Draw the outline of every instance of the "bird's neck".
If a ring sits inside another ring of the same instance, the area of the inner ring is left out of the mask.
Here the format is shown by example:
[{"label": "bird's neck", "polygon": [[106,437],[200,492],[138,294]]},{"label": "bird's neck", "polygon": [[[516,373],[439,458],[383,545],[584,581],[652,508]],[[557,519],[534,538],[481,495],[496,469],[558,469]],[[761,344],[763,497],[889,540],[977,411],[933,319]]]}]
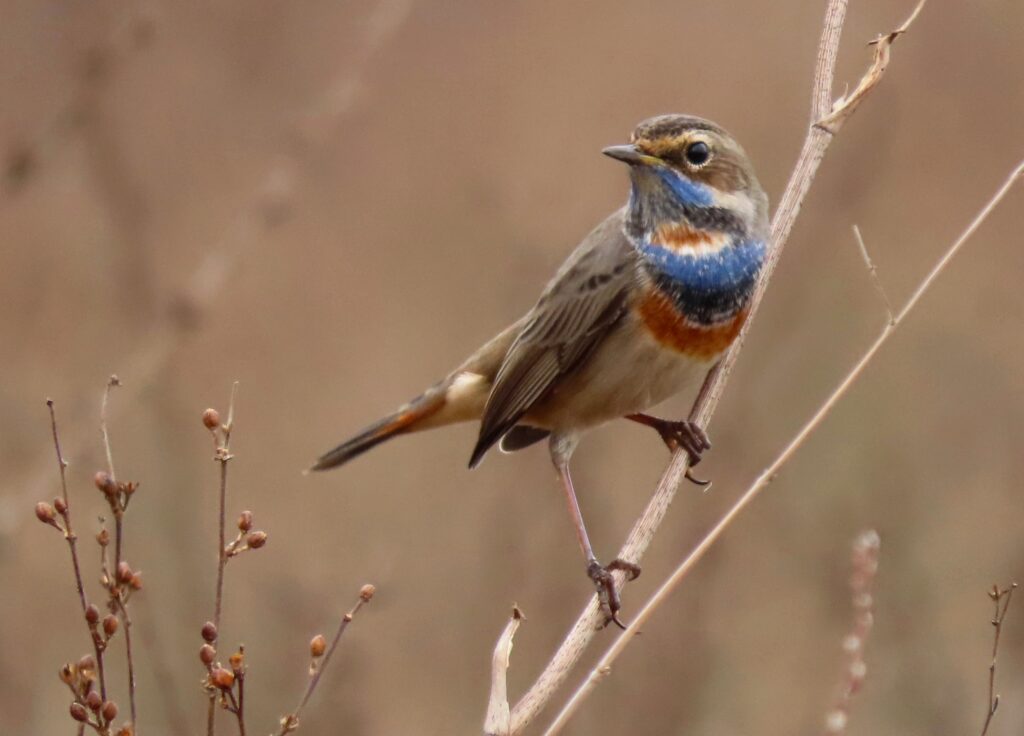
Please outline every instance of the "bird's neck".
[{"label": "bird's neck", "polygon": [[763,239],[748,236],[744,229],[714,229],[697,227],[692,220],[665,222],[653,228],[646,228],[637,238],[630,232],[630,238],[640,258],[641,266],[648,288],[657,290],[670,299],[680,314],[696,326],[712,326],[732,319],[746,308],[765,256],[766,246]]}]

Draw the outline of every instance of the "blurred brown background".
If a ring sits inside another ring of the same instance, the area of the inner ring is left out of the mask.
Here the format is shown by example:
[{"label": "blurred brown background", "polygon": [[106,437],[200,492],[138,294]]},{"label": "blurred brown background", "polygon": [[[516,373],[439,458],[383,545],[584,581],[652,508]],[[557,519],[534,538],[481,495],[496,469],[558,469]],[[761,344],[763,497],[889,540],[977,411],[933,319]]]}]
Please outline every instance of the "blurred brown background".
[{"label": "blurred brown background", "polygon": [[[376,582],[379,595],[351,629],[305,718],[301,734],[479,733],[487,693],[491,650],[514,600],[530,619],[517,638],[510,683],[514,697],[534,678],[589,594],[571,529],[544,450],[491,458],[475,473],[464,469],[475,431],[472,425],[399,440],[332,474],[308,478],[298,473],[320,452],[432,383],[484,339],[524,311],[576,240],[626,195],[625,171],[598,154],[650,114],[683,110],[716,119],[744,142],[775,202],[802,140],[823,2],[464,3],[230,0],[164,3],[9,0],[0,5],[0,139],[5,165],[0,211],[0,416],[0,733],[71,733],[67,694],[55,671],[87,650],[63,542],[31,517],[33,504],[58,490],[44,398],[52,395],[61,415],[88,582],[95,582],[94,519],[102,507],[89,478],[101,466],[97,417],[104,379],[116,371],[126,386],[114,395],[111,428],[119,475],[143,483],[129,514],[128,556],[147,582],[134,604],[140,665],[140,727],[148,734],[199,733],[203,717],[197,631],[212,610],[216,471],[199,414],[209,405],[225,409],[232,380],[241,381],[230,507],[252,509],[270,544],[229,565],[223,639],[249,644],[249,730],[266,734],[302,691],[309,636],[330,629],[363,582]],[[884,540],[867,685],[852,714],[851,733],[966,734],[979,732],[986,703],[991,583],[1024,580],[1022,488],[1024,192],[1017,191],[952,266],[848,398],[654,620],[569,728],[569,734],[786,734],[819,732],[839,678],[842,636],[849,626],[848,548],[858,530],[875,526]],[[716,481],[710,494],[684,489],[625,598],[627,617],[780,448],[881,328],[885,315],[850,233],[859,224],[894,302],[902,300],[1024,152],[1024,5],[1008,0],[931,4],[896,50],[891,72],[829,152],[713,427],[715,449],[700,470]],[[650,432],[622,423],[593,432],[577,455],[576,480],[599,555],[611,558],[667,462],[665,450]],[[1008,619],[998,683],[1004,699],[991,733],[1019,733],[1024,725],[1024,598]],[[862,43],[902,20],[910,3],[859,0],[850,8],[838,84],[854,83],[869,56]]]}]

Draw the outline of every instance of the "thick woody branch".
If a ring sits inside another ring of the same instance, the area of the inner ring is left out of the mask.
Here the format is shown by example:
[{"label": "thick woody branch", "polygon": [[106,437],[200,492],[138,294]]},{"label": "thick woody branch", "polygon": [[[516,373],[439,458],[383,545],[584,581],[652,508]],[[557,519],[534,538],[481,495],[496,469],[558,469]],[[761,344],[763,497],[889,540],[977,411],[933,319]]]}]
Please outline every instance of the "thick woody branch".
[{"label": "thick woody branch", "polygon": [[[830,103],[839,41],[848,0],[829,0],[818,52],[813,87],[810,125],[798,159],[772,222],[771,245],[751,300],[750,315],[738,339],[709,378],[691,414],[691,419],[707,427],[721,397],[726,383],[800,209],[823,157],[836,132],[869,92],[879,83],[889,61],[889,48],[896,38],[904,32],[920,10],[923,0],[908,20],[895,31],[876,40],[874,60],[864,78],[852,94]],[[596,597],[591,599],[541,675],[513,710],[510,734],[518,734],[533,720],[562,684],[593,638],[601,623],[602,616]],[[624,560],[637,563],[650,544],[688,471],[688,454],[676,452],[648,504],[617,556]],[[625,573],[615,572],[616,586],[622,586]]]}]

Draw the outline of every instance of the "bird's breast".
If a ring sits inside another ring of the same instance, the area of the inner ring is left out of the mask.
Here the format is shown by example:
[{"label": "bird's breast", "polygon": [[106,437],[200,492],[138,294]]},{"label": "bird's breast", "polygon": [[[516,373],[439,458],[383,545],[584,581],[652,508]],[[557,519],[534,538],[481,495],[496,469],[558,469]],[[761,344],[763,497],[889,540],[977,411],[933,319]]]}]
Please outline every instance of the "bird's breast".
[{"label": "bird's breast", "polygon": [[728,319],[706,325],[692,321],[679,307],[675,300],[652,282],[643,287],[634,308],[640,321],[654,340],[666,348],[698,360],[707,361],[716,359],[728,348],[738,335],[746,319],[748,312],[745,308],[738,311]]},{"label": "bird's breast", "polygon": [[715,358],[726,350],[739,333],[747,316],[749,300],[765,255],[765,243],[755,240],[743,240],[725,233],[712,233],[682,225],[660,228],[637,246],[641,259],[641,282],[633,308],[651,336],[664,346],[683,354],[703,360]]}]

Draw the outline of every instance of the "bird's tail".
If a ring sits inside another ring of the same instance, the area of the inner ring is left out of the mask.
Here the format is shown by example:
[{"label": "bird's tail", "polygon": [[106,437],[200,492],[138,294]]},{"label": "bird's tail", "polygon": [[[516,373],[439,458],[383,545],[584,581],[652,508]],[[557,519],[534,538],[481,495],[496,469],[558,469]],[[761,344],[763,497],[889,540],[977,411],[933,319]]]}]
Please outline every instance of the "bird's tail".
[{"label": "bird's tail", "polygon": [[434,387],[390,415],[373,424],[357,435],[324,454],[310,467],[308,471],[321,471],[337,467],[371,449],[381,443],[398,435],[426,428],[424,420],[433,416],[446,405],[446,390],[441,387]]}]

